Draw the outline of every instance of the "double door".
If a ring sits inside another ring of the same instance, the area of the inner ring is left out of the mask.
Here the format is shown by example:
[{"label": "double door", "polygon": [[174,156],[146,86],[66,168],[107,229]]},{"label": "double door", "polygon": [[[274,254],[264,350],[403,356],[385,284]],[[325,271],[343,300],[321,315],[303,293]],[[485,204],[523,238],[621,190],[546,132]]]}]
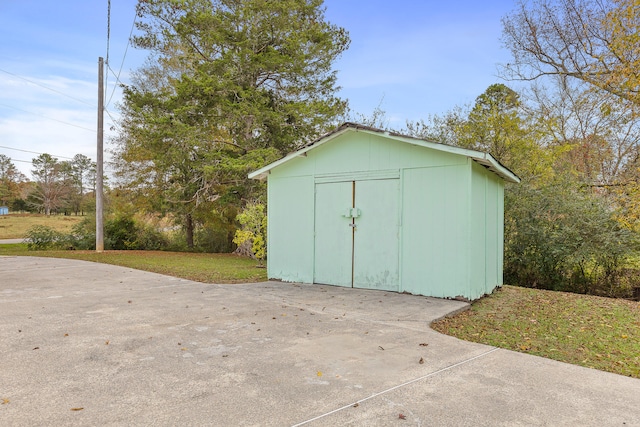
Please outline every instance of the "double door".
[{"label": "double door", "polygon": [[396,291],[400,288],[398,283],[399,227],[399,211],[398,207],[399,179],[375,179],[339,182],[317,183],[315,189],[315,261],[314,282],[318,283],[360,288],[379,289]]}]

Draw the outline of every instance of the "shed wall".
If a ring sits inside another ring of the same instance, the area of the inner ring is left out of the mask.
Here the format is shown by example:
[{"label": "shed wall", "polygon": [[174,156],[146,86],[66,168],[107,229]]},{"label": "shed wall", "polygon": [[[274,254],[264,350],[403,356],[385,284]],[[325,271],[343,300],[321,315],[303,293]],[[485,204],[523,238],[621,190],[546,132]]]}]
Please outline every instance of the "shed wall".
[{"label": "shed wall", "polygon": [[313,283],[314,225],[314,182],[312,176],[304,176],[279,178],[270,176],[268,180],[268,199],[267,212],[268,216],[267,233],[267,261],[268,277],[292,282]]},{"label": "shed wall", "polygon": [[453,297],[467,294],[467,252],[460,247],[467,241],[468,227],[468,185],[470,172],[467,165],[406,169],[403,173],[403,200],[401,254],[401,291],[438,297]]},{"label": "shed wall", "polygon": [[502,285],[503,219],[503,181],[478,164],[472,162],[471,200],[470,211],[470,234],[469,257],[470,262],[469,275],[469,298],[474,299],[491,292],[497,286]]},{"label": "shed wall", "polygon": [[280,177],[289,176],[300,176],[347,175],[372,171],[399,170],[405,168],[415,168],[435,166],[464,165],[468,163],[465,157],[449,153],[432,150],[383,137],[362,132],[351,132],[338,136],[333,140],[315,149],[272,170],[272,175]]},{"label": "shed wall", "polygon": [[382,236],[375,241],[379,245],[398,245],[398,290],[439,297],[463,296],[472,299],[480,297],[502,283],[503,219],[503,180],[467,157],[418,146],[365,132],[348,132],[271,170],[268,179],[268,277],[295,282],[312,283],[321,266],[316,258],[316,236],[319,212],[328,212],[315,206],[317,186],[333,182],[356,181],[355,189],[362,180],[399,179],[397,203],[400,211],[397,241],[385,242]]}]

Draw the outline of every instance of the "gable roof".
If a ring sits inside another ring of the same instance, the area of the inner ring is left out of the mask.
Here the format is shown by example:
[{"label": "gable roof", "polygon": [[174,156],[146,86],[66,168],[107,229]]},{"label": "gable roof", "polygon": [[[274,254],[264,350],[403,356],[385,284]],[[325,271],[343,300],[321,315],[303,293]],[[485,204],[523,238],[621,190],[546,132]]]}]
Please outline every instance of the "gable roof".
[{"label": "gable roof", "polygon": [[363,132],[378,135],[382,135],[394,140],[403,142],[414,145],[454,154],[462,155],[470,158],[502,178],[506,181],[516,183],[520,183],[520,178],[489,154],[482,152],[453,146],[404,135],[397,133],[374,128],[349,122],[346,122],[334,130],[307,144],[296,151],[291,153],[279,160],[249,174],[248,177],[252,179],[265,179],[271,170],[332,140],[339,136],[349,132]]}]

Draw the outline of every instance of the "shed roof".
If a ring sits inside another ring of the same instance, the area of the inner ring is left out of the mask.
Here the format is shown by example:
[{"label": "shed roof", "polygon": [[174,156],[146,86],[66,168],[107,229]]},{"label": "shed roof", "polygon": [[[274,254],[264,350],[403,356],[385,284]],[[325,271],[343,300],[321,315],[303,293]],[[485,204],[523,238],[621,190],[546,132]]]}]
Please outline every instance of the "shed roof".
[{"label": "shed roof", "polygon": [[334,130],[305,145],[298,150],[289,154],[281,159],[249,174],[248,177],[254,179],[265,179],[271,170],[328,142],[343,134],[350,132],[363,132],[378,135],[383,135],[391,139],[414,145],[454,154],[462,155],[470,158],[507,181],[515,183],[520,183],[520,178],[488,153],[453,146],[422,139],[349,122],[346,122]]}]

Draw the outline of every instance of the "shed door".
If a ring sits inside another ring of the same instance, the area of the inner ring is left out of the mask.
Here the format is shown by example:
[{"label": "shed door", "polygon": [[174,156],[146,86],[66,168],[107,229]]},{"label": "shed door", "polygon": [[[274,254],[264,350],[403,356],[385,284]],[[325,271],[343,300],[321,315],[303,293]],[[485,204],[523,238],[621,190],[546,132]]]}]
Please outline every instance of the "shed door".
[{"label": "shed door", "polygon": [[352,205],[352,182],[340,182],[334,183],[316,184],[315,217],[315,242],[314,283],[328,284],[352,287],[352,240],[350,224],[352,218],[344,216]]},{"label": "shed door", "polygon": [[391,290],[395,291],[399,290],[398,277],[398,220],[399,216],[398,203],[399,179],[385,179],[316,184],[315,261],[315,273],[314,282],[328,284],[361,288]]}]

